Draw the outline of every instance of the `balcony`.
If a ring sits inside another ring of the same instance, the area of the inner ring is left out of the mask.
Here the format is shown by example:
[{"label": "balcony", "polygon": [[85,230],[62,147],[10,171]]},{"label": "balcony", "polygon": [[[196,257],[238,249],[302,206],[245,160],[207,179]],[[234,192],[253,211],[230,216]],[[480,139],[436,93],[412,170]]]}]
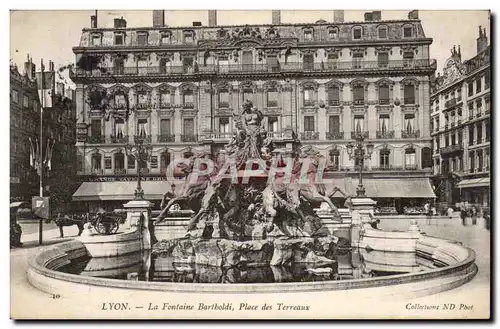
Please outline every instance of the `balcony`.
[{"label": "balcony", "polygon": [[451,145],[444,147],[440,148],[440,152],[442,156],[463,152],[463,145],[461,144],[453,144],[455,145]]},{"label": "balcony", "polygon": [[159,107],[161,109],[168,109],[172,107],[172,104],[169,102],[160,102]]},{"label": "balcony", "polygon": [[379,99],[378,102],[379,105],[388,105],[390,104],[390,100],[388,99]]},{"label": "balcony", "polygon": [[408,131],[403,130],[402,132],[401,130],[401,137],[404,139],[413,139],[420,138],[420,131],[418,130],[408,132]]},{"label": "balcony", "polygon": [[117,175],[125,175],[127,174],[127,170],[123,168],[115,168],[114,170],[114,174]]},{"label": "balcony", "polygon": [[183,102],[185,103],[181,106],[185,109],[194,109],[194,103],[192,102]]},{"label": "balcony", "polygon": [[161,135],[157,135],[157,141],[160,143],[170,143],[175,142],[175,135],[173,134],[159,134]]},{"label": "balcony", "polygon": [[351,131],[351,139],[355,139],[359,136],[357,135],[361,135],[362,138],[367,139],[369,136],[369,132],[367,131],[363,132],[359,132]]},{"label": "balcony", "polygon": [[150,108],[151,108],[151,104],[149,102],[145,102],[143,103],[136,103],[136,109],[141,110],[146,110]]},{"label": "balcony", "polygon": [[409,98],[404,98],[404,103],[402,104],[407,105],[414,105],[415,103],[415,98],[413,97],[407,97]]},{"label": "balcony", "polygon": [[138,144],[141,143],[151,143],[151,135],[135,135],[134,138],[134,143]]},{"label": "balcony", "polygon": [[125,135],[118,137],[114,135],[110,135],[111,143],[116,144],[127,144],[129,140],[128,135]]},{"label": "balcony", "polygon": [[307,131],[305,132],[301,132],[300,134],[300,138],[303,140],[318,140],[319,138],[319,132],[311,131]]},{"label": "balcony", "polygon": [[198,139],[197,135],[193,134],[184,134],[182,135],[181,136],[181,142],[198,142]]},{"label": "balcony", "polygon": [[315,105],[315,101],[311,100],[304,100],[304,106],[307,107],[313,107]]},{"label": "balcony", "polygon": [[95,169],[91,169],[90,175],[104,175],[104,171],[103,169],[99,169],[93,168]]},{"label": "balcony", "polygon": [[278,101],[276,100],[268,100],[267,103],[267,107],[272,108],[278,107]]},{"label": "balcony", "polygon": [[204,74],[220,74],[256,73],[303,72],[338,72],[354,70],[359,71],[377,71],[381,70],[397,71],[411,69],[420,69],[429,70],[435,66],[435,60],[421,59],[423,60],[398,60],[390,61],[381,68],[378,61],[337,61],[334,66],[323,63],[311,63],[306,65],[300,62],[282,64],[278,66],[265,64],[249,64],[207,65],[195,67],[185,66],[175,66],[119,67],[105,66],[90,70],[86,70],[78,68],[70,70],[70,78],[82,78],[86,77],[97,78],[106,78],[126,76],[147,76],[149,77],[156,76],[189,75]]},{"label": "balcony", "polygon": [[267,135],[267,137],[273,140],[281,140],[285,139],[285,133],[281,132],[268,132]]},{"label": "balcony", "polygon": [[482,115],[482,113],[481,112],[477,112],[476,114],[476,118],[480,118]]},{"label": "balcony", "polygon": [[92,144],[100,144],[105,142],[105,139],[103,135],[99,135],[95,136],[87,136],[87,143]]},{"label": "balcony", "polygon": [[393,139],[395,134],[394,135],[394,131],[377,131],[376,134],[376,138],[379,139]]},{"label": "balcony", "polygon": [[362,105],[366,104],[365,103],[365,100],[354,100],[353,103],[353,105],[359,105],[357,106]]},{"label": "balcony", "polygon": [[455,106],[457,103],[457,99],[453,98],[448,100],[445,103],[445,108],[449,108]]},{"label": "balcony", "polygon": [[326,132],[326,139],[329,140],[343,140],[344,138],[344,132]]},{"label": "balcony", "polygon": [[233,134],[230,132],[214,132],[216,133],[212,133],[208,136],[210,136],[210,139],[219,140],[227,140],[231,139],[231,138]]},{"label": "balcony", "polygon": [[229,102],[227,101],[219,101],[219,108],[229,108]]},{"label": "balcony", "polygon": [[328,103],[327,101],[328,106],[338,106],[340,105],[340,101],[338,100],[328,100]]},{"label": "balcony", "polygon": [[406,164],[404,168],[406,169],[404,170],[416,170],[418,169],[418,165],[414,164]]}]

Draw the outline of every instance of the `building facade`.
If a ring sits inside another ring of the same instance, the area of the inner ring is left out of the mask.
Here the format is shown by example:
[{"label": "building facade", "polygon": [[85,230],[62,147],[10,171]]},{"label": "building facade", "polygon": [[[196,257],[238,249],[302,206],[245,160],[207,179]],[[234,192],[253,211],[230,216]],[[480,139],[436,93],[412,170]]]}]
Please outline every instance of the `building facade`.
[{"label": "building facade", "polygon": [[445,63],[443,74],[439,74],[434,80],[432,85],[431,106],[431,120],[432,130],[435,183],[439,188],[437,193],[440,202],[450,205],[465,201],[480,207],[490,207],[490,185],[491,155],[490,150],[491,98],[490,93],[491,83],[490,50],[486,30],[479,27],[479,35],[477,39],[477,54],[472,58],[462,62],[460,48],[451,50],[452,55]]},{"label": "building facade", "polygon": [[[76,126],[76,107],[73,101],[75,91],[56,81],[56,74],[53,63],[49,61],[49,67],[44,74],[46,99],[48,103],[44,104],[42,133],[43,145],[42,159],[45,163],[43,177],[44,196],[50,197],[52,209],[66,209],[67,205],[71,200],[71,196],[78,186],[75,186],[76,177],[75,160]],[[35,72],[36,66],[29,57],[22,76],[16,67],[11,67],[11,161],[11,199],[31,202],[31,197],[39,195],[39,177],[36,167],[40,145],[40,114],[41,106],[39,89],[41,89],[41,72]]]},{"label": "building facade", "polygon": [[[430,79],[437,66],[429,57],[429,49],[432,39],[425,36],[417,11],[411,12],[406,20],[382,21],[380,12],[367,13],[362,22],[344,22],[342,11],[332,12],[333,21],[320,20],[310,24],[286,24],[281,22],[279,11],[273,11],[270,25],[217,26],[217,13],[209,10],[209,26],[201,26],[195,21],[191,27],[168,27],[160,10],[153,13],[153,27],[127,28],[125,19],[115,19],[115,28],[97,28],[97,17],[92,16],[92,27],[83,30],[79,46],[72,48],[77,58],[71,77],[78,87],[76,99],[78,116],[77,157],[79,175],[84,182],[73,198],[78,201],[114,200],[116,206],[133,197],[134,179],[140,166],[147,185],[144,189],[150,199],[159,200],[169,182],[160,182],[171,159],[185,156],[183,152],[201,150],[215,152],[228,142],[233,132],[233,114],[240,113],[243,102],[248,99],[263,112],[267,129],[279,148],[291,150],[297,144],[312,146],[329,160],[329,178],[338,179],[340,187],[353,194],[357,183],[357,164],[348,158],[346,146],[358,131],[376,145],[370,161],[365,162],[365,186],[370,197],[388,199],[393,207],[395,198],[413,199],[432,198],[434,194],[428,181],[432,173],[430,122]],[[142,136],[152,143],[151,160],[140,164],[125,152],[125,145],[134,141],[135,136]],[[402,191],[385,195],[380,185],[389,180]],[[119,196],[103,189],[107,181],[111,190],[119,188]],[[111,114],[103,110],[103,104],[111,108]]]}]

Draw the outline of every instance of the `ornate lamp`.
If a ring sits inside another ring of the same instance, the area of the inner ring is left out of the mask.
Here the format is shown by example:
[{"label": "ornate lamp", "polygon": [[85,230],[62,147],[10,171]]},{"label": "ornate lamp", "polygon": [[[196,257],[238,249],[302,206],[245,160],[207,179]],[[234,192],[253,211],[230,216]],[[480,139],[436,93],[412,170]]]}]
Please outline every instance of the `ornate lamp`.
[{"label": "ornate lamp", "polygon": [[362,134],[358,132],[356,135],[356,143],[349,142],[346,146],[347,152],[350,159],[355,161],[359,163],[359,184],[356,190],[358,197],[365,197],[365,189],[362,182],[362,174],[364,163],[364,161],[370,159],[374,149],[374,144],[369,141],[366,145],[366,151],[364,146],[364,138]]},{"label": "ornate lamp", "polygon": [[141,165],[144,161],[148,161],[151,157],[152,152],[152,148],[151,144],[143,144],[146,138],[137,136],[136,135],[135,144],[127,144],[125,147],[125,151],[126,155],[133,155],[137,161],[138,165],[138,171],[137,187],[134,193],[134,197],[137,201],[137,199],[144,199],[144,192],[141,186],[141,178],[142,170]]}]

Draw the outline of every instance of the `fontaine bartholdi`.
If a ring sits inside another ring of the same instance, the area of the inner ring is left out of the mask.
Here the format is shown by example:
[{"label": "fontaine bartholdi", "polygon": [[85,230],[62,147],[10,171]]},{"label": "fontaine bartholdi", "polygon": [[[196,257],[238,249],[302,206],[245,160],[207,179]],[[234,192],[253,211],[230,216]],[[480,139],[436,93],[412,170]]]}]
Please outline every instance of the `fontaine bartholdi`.
[{"label": "fontaine bartholdi", "polygon": [[239,265],[291,265],[299,263],[320,264],[334,263],[339,239],[333,235],[314,211],[323,201],[330,206],[335,220],[341,221],[340,214],[330,198],[339,189],[331,186],[329,195],[326,195],[326,186],[321,180],[325,162],[320,155],[309,147],[298,148],[286,153],[276,150],[263,125],[263,113],[248,100],[243,103],[241,114],[235,116],[236,130],[228,144],[217,154],[198,154],[174,164],[187,175],[182,193],[168,202],[156,219],[156,225],[165,220],[171,206],[181,201],[187,202],[195,212],[190,221],[184,238],[160,241],[152,247],[154,254],[170,254],[176,263],[191,263],[223,267]]}]

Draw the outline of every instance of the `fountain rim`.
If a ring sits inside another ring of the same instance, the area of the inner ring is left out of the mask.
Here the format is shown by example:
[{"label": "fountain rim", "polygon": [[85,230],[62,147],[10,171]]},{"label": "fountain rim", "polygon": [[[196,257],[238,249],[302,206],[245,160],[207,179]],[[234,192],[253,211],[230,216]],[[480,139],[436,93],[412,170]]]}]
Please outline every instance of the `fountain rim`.
[{"label": "fountain rim", "polygon": [[[316,291],[341,291],[368,288],[385,287],[449,277],[450,275],[462,273],[467,279],[464,283],[473,278],[478,270],[475,260],[475,252],[470,248],[459,245],[463,249],[468,251],[467,257],[462,261],[443,267],[417,272],[370,278],[334,281],[296,282],[270,283],[238,283],[232,284],[208,283],[182,283],[122,280],[84,276],[60,272],[47,267],[54,262],[67,261],[72,252],[80,251],[79,256],[85,247],[79,240],[73,240],[52,246],[29,259],[28,276],[31,284],[41,290],[42,284],[38,285],[32,281],[31,275],[41,275],[47,278],[63,281],[69,283],[97,286],[108,288],[148,291],[182,292],[191,293],[268,293],[275,292],[286,293]],[[454,245],[458,245],[448,240],[438,238],[441,240]],[[62,250],[57,254],[58,249]]]}]

